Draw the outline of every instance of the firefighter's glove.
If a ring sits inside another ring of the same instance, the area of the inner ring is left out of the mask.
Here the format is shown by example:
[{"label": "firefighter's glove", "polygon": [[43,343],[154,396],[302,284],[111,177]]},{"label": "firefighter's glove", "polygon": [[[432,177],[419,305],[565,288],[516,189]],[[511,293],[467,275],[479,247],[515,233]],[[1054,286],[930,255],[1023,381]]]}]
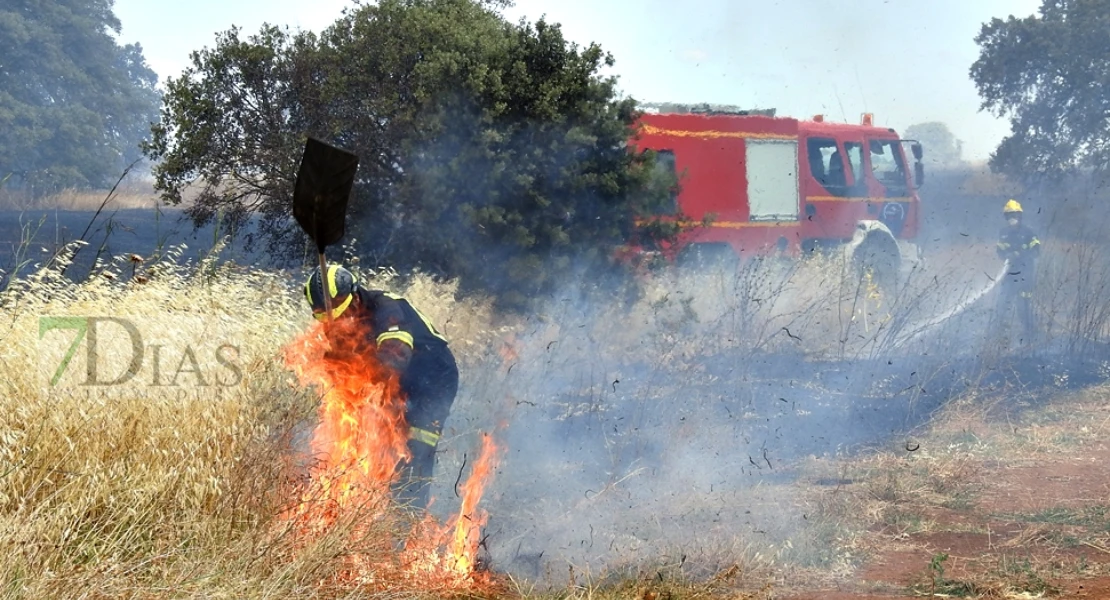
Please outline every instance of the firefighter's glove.
[{"label": "firefighter's glove", "polygon": [[380,362],[393,369],[399,372],[403,372],[410,362],[413,349],[401,340],[383,340],[379,345],[377,355]]}]

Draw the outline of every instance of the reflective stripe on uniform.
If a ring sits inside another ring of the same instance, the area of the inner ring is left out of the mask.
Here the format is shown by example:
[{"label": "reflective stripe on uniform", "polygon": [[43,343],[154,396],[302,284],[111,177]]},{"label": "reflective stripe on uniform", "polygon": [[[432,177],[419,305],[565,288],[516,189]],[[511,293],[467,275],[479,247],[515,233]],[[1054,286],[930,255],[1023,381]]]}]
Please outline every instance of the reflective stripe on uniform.
[{"label": "reflective stripe on uniform", "polygon": [[398,340],[406,344],[412,349],[414,346],[414,340],[412,335],[407,332],[397,330],[399,331],[387,331],[378,336],[377,341],[379,345],[388,340]]},{"label": "reflective stripe on uniform", "polygon": [[440,438],[440,435],[431,431],[426,430],[415,427],[410,427],[409,439],[421,442],[430,446],[436,446]]}]

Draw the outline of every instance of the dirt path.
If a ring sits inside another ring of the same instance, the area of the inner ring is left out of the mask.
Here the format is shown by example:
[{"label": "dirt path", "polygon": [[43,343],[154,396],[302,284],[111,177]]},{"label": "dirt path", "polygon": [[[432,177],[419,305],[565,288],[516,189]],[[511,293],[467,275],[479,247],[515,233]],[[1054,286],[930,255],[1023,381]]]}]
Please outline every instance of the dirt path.
[{"label": "dirt path", "polygon": [[[1110,598],[1110,446],[1102,438],[1110,413],[1107,391],[1082,392],[1083,403],[1038,408],[1001,426],[976,419],[941,424],[939,437],[929,442],[947,442],[955,456],[939,451],[923,463],[907,468],[898,461],[872,461],[867,468],[874,478],[854,481],[844,492],[859,497],[858,507],[875,515],[856,540],[868,555],[852,575],[834,588],[803,591],[781,597],[791,600],[869,598],[890,600],[921,596],[1012,598]],[[948,437],[951,433],[982,451],[968,451]]]}]

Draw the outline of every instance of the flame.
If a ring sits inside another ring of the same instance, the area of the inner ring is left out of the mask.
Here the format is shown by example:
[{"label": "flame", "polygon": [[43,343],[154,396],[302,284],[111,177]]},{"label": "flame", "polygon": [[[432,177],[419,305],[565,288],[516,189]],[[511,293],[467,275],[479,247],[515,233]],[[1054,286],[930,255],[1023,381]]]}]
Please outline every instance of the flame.
[{"label": "flame", "polygon": [[478,569],[478,552],[481,540],[481,529],[487,522],[488,514],[477,506],[497,464],[498,448],[489,434],[483,434],[480,455],[472,469],[471,475],[462,486],[462,502],[459,512],[444,526],[439,526],[430,518],[425,520],[410,537],[406,546],[405,560],[410,566],[410,570],[426,576],[438,575],[444,582],[469,580],[479,584],[489,584],[488,573]]},{"label": "flame", "polygon": [[320,458],[311,473],[325,503],[324,507],[317,507],[325,524],[331,524],[342,511],[358,502],[384,497],[396,475],[396,465],[410,456],[407,446],[407,425],[404,419],[405,400],[398,375],[377,360],[374,346],[364,325],[356,318],[315,325],[285,348],[285,364],[295,372],[302,385],[313,386],[322,391],[319,422],[311,440],[312,454]]},{"label": "flame", "polygon": [[[320,460],[310,468],[310,481],[297,502],[284,516],[306,538],[326,532],[345,516],[359,522],[361,529],[350,534],[366,534],[372,521],[382,522],[397,517],[388,511],[389,487],[397,477],[399,463],[408,459],[408,426],[404,419],[405,399],[397,373],[378,362],[372,337],[359,319],[344,319],[315,324],[285,347],[284,364],[295,373],[301,386],[312,386],[321,392],[320,419],[311,441],[311,450]],[[490,435],[483,434],[480,455],[461,490],[462,501],[459,513],[442,526],[430,514],[414,525],[400,551],[390,539],[379,545],[394,555],[384,563],[352,555],[344,578],[358,584],[385,585],[384,581],[405,581],[424,590],[489,590],[496,585],[489,572],[480,570],[477,558],[481,537],[488,515],[477,506],[497,464],[498,448]]]},{"label": "flame", "polygon": [[451,549],[455,571],[461,574],[467,574],[475,567],[481,529],[486,523],[489,515],[484,511],[478,511],[477,505],[496,465],[496,454],[497,448],[490,435],[484,434],[482,438],[482,447],[480,456],[473,468],[472,474],[463,487],[463,499],[459,515],[456,518],[454,537]]}]

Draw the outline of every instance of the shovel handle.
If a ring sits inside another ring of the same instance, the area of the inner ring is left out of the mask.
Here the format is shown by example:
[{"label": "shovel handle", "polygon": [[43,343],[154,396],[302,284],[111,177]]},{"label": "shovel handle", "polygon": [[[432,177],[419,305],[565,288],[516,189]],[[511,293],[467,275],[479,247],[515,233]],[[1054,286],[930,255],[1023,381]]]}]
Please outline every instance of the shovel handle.
[{"label": "shovel handle", "polygon": [[321,287],[327,319],[329,322],[333,321],[332,312],[332,307],[327,278],[327,268],[325,256],[323,252],[318,253],[321,278]]}]

